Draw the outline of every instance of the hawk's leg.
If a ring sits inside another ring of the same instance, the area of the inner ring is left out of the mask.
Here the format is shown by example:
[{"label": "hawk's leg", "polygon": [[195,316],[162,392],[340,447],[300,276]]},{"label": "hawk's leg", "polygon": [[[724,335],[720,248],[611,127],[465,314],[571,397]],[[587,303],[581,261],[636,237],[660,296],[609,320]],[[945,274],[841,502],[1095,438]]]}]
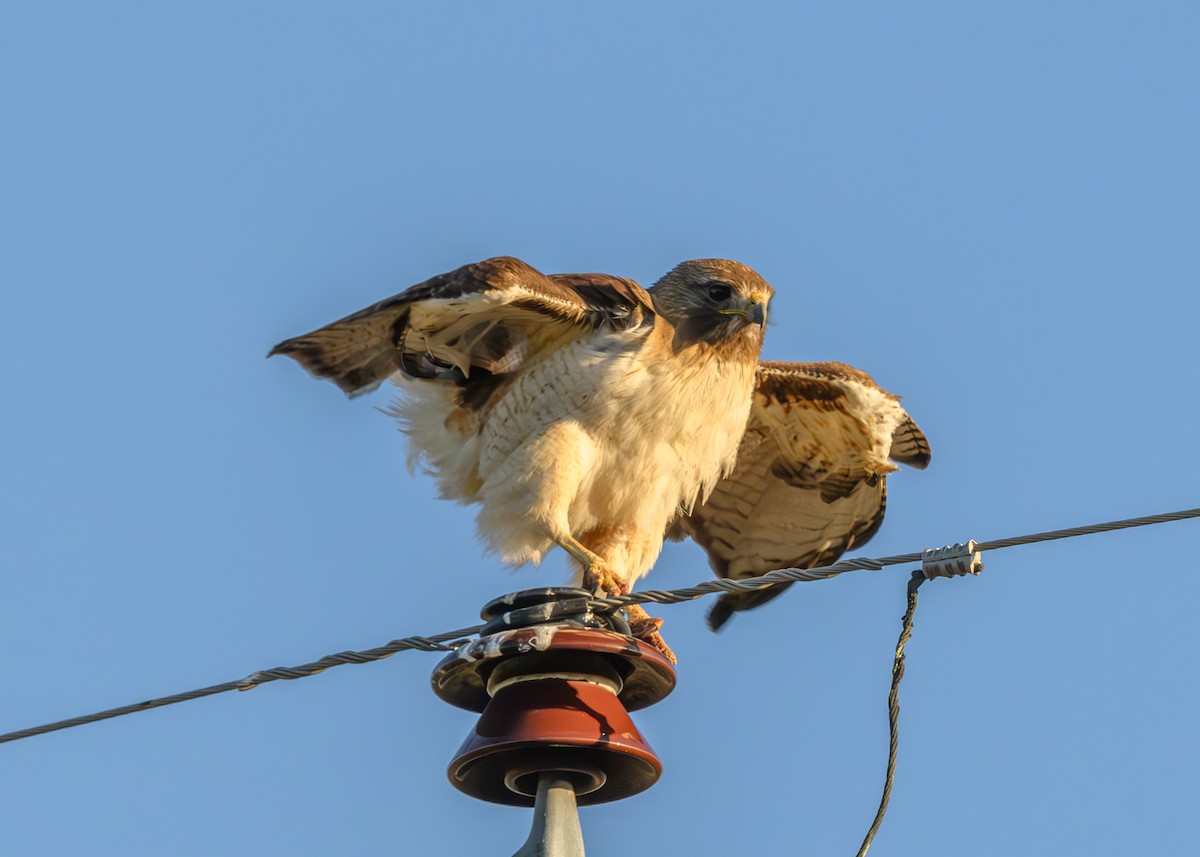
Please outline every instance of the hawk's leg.
[{"label": "hawk's leg", "polygon": [[[629,587],[613,573],[607,562],[576,539],[569,535],[557,541],[582,568],[583,579],[582,584],[584,588],[609,596],[629,594]],[[664,654],[672,664],[678,663],[676,657],[659,632],[664,622],[661,618],[651,617],[641,605],[633,604],[625,608],[632,635],[650,644]]]}]

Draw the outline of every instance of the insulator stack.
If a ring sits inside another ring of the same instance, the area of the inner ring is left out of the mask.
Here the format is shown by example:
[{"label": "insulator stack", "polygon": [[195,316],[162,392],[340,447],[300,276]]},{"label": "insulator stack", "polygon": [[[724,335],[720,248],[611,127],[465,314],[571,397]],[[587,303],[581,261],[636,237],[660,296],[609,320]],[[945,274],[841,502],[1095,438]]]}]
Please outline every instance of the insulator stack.
[{"label": "insulator stack", "polygon": [[[479,637],[442,660],[432,675],[433,691],[447,703],[482,714],[449,766],[448,777],[456,788],[481,800],[518,806],[537,806],[534,830],[523,853],[583,854],[581,837],[575,850],[560,843],[578,837],[579,825],[575,807],[627,798],[652,786],[662,773],[662,763],[632,722],[629,712],[655,704],[671,692],[675,684],[675,669],[660,651],[628,635],[628,627],[618,615],[596,613],[587,606],[592,594],[580,589],[550,588],[518,592],[492,601],[480,612],[486,624]],[[545,850],[552,839],[561,844],[550,851]]]}]

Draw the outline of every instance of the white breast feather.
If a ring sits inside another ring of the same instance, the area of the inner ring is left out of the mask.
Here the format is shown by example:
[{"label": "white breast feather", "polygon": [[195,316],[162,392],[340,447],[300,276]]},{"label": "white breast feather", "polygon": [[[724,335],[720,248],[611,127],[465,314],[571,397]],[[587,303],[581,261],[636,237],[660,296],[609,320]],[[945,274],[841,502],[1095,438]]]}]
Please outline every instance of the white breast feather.
[{"label": "white breast feather", "polygon": [[616,524],[636,530],[641,541],[629,554],[627,567],[613,569],[630,583],[647,572],[659,553],[665,527],[681,507],[689,511],[733,466],[750,407],[754,367],[749,361],[724,361],[711,354],[649,355],[646,348],[647,328],[607,333],[559,348],[524,367],[503,394],[478,420],[455,419],[454,387],[450,384],[398,378],[407,395],[396,411],[410,440],[412,457],[424,459],[438,480],[441,495],[464,502],[481,502],[480,536],[509,563],[536,562],[554,545],[547,532],[557,523],[577,534]]}]

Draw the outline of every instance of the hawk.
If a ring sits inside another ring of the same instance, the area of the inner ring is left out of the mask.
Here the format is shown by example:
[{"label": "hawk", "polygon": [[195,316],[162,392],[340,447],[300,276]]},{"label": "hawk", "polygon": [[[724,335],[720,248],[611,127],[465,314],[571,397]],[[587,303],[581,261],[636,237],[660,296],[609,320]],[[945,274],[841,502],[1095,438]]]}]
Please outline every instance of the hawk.
[{"label": "hawk", "polygon": [[[487,547],[508,564],[537,563],[556,545],[570,555],[585,588],[623,594],[654,565],[666,536],[695,538],[722,577],[745,577],[776,568],[824,562],[871,537],[883,517],[885,477],[897,461],[923,467],[930,456],[924,437],[897,401],[863,373],[839,364],[759,363],[772,288],[757,272],[735,260],[707,259],[682,262],[647,290],[628,279],[598,274],[544,274],[516,258],[498,257],[458,268],[272,349],[354,396],[374,389],[390,375],[403,392],[393,410],[410,442],[410,466],[421,461],[437,480],[441,497],[479,505],[478,530]],[[712,626],[779,593],[777,589],[723,597],[709,618]],[[634,604],[628,611],[634,631],[673,657],[657,631],[662,623]]]}]

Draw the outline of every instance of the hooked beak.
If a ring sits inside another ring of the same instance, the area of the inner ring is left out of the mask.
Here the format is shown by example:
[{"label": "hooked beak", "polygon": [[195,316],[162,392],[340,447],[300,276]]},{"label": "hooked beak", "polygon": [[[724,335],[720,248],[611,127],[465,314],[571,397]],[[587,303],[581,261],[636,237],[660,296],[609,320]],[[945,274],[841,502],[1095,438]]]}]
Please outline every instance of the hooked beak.
[{"label": "hooked beak", "polygon": [[741,316],[746,319],[747,323],[752,323],[761,327],[765,324],[766,314],[765,304],[762,300],[753,298],[743,308],[723,310],[717,311],[723,315],[736,315]]}]

